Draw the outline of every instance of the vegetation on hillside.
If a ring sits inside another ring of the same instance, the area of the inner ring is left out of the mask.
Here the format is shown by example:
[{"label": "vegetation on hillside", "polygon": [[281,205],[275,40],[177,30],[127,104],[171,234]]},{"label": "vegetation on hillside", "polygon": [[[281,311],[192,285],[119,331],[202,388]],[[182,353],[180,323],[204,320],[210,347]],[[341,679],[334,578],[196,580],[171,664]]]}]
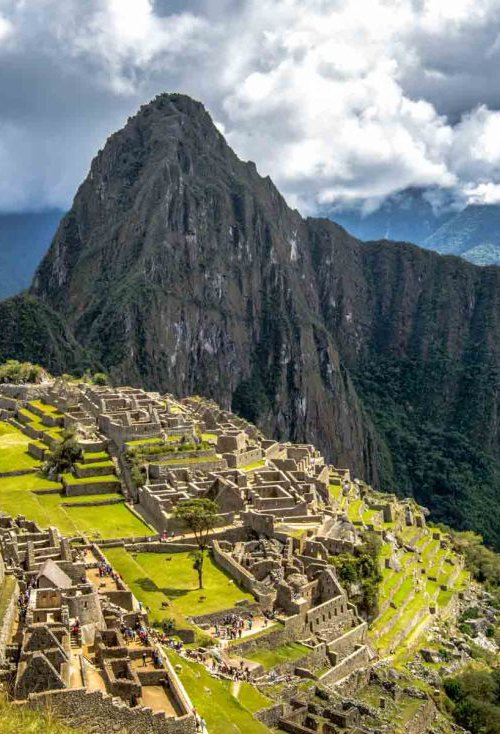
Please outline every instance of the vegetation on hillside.
[{"label": "vegetation on hillside", "polygon": [[444,685],[446,693],[453,703],[452,712],[456,723],[468,730],[473,734],[498,734],[500,730],[500,669],[494,670],[481,670],[469,669],[460,674],[445,680]]},{"label": "vegetation on hillside", "polygon": [[380,569],[380,553],[382,544],[380,539],[374,532],[366,532],[363,544],[356,549],[355,555],[347,553],[331,557],[331,561],[335,568],[339,578],[344,585],[351,601],[356,604],[359,612],[365,617],[370,620],[377,616],[379,599],[379,587],[382,580],[382,575]]},{"label": "vegetation on hillside", "polygon": [[500,588],[500,555],[483,545],[483,538],[479,535],[470,531],[460,532],[454,530],[444,525],[443,530],[451,536],[455,550],[464,556],[468,570],[470,571],[476,580],[485,585],[487,589],[491,591]]},{"label": "vegetation on hillside", "polygon": [[33,364],[29,362],[20,362],[17,360],[11,359],[0,365],[0,382],[5,383],[17,384],[28,383],[36,383],[41,382],[44,376],[48,376],[45,370],[39,365]]},{"label": "vegetation on hillside", "polygon": [[68,727],[56,720],[50,711],[41,712],[31,711],[24,707],[15,706],[9,703],[6,697],[0,693],[0,732],[4,732],[10,734],[77,734],[76,730]]},{"label": "vegetation on hillside", "polygon": [[[473,529],[484,537],[485,542],[500,550],[500,513],[496,510],[498,506],[497,488],[500,483],[500,462],[493,449],[489,450],[488,419],[478,406],[495,405],[495,371],[473,361],[465,368],[438,354],[425,365],[415,359],[374,358],[360,366],[356,373],[356,384],[368,411],[388,449],[380,458],[381,483],[384,489],[394,491],[402,497],[413,496],[419,504],[429,507],[435,522],[443,522],[459,530]],[[448,380],[462,384],[463,400],[459,415],[448,401],[443,386]]]}]

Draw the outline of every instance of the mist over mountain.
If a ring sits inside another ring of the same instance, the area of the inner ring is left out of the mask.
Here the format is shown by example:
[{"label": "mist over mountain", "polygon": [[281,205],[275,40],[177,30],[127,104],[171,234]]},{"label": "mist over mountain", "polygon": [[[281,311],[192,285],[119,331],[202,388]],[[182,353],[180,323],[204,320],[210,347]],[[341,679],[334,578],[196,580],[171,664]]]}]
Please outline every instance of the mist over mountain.
[{"label": "mist over mountain", "polygon": [[500,205],[492,204],[471,204],[460,210],[449,207],[437,207],[431,204],[432,191],[409,189],[386,199],[376,210],[365,214],[360,209],[336,209],[327,212],[329,217],[340,224],[356,237],[366,241],[383,239],[396,240],[414,243],[422,247],[444,254],[458,255],[478,265],[500,264]]},{"label": "mist over mountain", "polygon": [[19,356],[43,362],[56,372],[82,362],[105,368],[114,380],[181,394],[200,392],[243,414],[279,438],[315,442],[330,460],[381,487],[412,495],[432,509],[435,519],[482,531],[488,541],[500,547],[500,514],[498,510],[499,454],[500,268],[483,268],[402,243],[361,242],[327,219],[304,219],[288,206],[269,178],[260,177],[253,163],[243,163],[231,150],[201,104],[183,95],[159,95],[112,136],[94,161],[35,276],[29,295],[0,303],[0,359]]}]

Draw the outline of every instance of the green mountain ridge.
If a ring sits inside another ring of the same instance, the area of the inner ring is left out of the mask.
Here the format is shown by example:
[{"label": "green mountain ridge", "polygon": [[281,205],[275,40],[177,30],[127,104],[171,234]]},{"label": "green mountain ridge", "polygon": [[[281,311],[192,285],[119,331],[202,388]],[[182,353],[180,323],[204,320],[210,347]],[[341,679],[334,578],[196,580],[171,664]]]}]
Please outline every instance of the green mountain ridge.
[{"label": "green mountain ridge", "polygon": [[500,480],[499,452],[500,270],[495,267],[479,268],[456,257],[444,257],[407,244],[384,242],[361,243],[329,220],[305,219],[289,208],[270,180],[259,176],[253,164],[239,161],[200,104],[182,95],[161,95],[140,110],[99,152],[36,275],[29,295],[0,304],[0,356],[38,360],[57,372],[79,365],[104,367],[114,380],[182,394],[199,392],[239,411],[276,437],[315,443],[336,465],[350,466],[355,474],[384,489],[397,488],[431,509],[440,520],[481,531],[489,542],[500,548],[500,519],[496,489]]}]

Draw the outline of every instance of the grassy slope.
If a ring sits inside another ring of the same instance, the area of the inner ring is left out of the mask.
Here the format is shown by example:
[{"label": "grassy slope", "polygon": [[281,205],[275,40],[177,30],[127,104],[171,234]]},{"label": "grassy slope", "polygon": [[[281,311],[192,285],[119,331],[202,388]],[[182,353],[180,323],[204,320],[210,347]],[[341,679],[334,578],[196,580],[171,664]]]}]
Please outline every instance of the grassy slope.
[{"label": "grassy slope", "polygon": [[[110,562],[122,576],[139,600],[151,609],[151,619],[158,621],[174,617],[185,625],[185,617],[209,613],[233,607],[238,600],[253,598],[242,590],[220,569],[216,566],[211,557],[206,557],[204,567],[204,587],[201,591],[198,587],[197,574],[192,568],[193,562],[188,553],[174,553],[169,555],[150,553],[141,553],[132,555],[122,548],[108,548],[105,552]],[[162,608],[161,604],[167,600],[171,603],[170,607]]]},{"label": "grassy slope", "polygon": [[[21,513],[43,527],[55,524],[63,534],[70,535],[88,533],[93,536],[98,534],[105,539],[120,536],[139,536],[151,534],[151,529],[128,509],[124,504],[116,505],[88,507],[64,507],[62,503],[69,500],[61,494],[34,494],[32,490],[61,489],[61,485],[34,474],[17,477],[0,477],[0,510],[15,516]],[[83,496],[69,501],[91,501],[93,497]],[[96,494],[95,499],[99,500],[104,496]]]},{"label": "grassy slope", "polygon": [[205,720],[210,734],[265,734],[270,731],[252,716],[252,712],[268,705],[268,700],[254,689],[250,691],[245,687],[239,694],[239,699],[231,693],[234,689],[232,681],[220,680],[212,677],[202,665],[180,657],[171,651],[167,651],[172,663],[181,665],[181,671],[179,676],[196,709]]},{"label": "grassy slope", "polygon": [[5,422],[0,422],[0,473],[9,471],[36,468],[40,466],[40,462],[30,456],[27,452],[28,445],[31,440],[17,428]]},{"label": "grassy slope", "polygon": [[3,697],[0,697],[0,731],[3,734],[76,734],[76,730],[68,727],[58,722],[52,716],[28,710],[7,703]]},{"label": "grassy slope", "polygon": [[292,642],[280,646],[272,650],[267,649],[255,650],[246,655],[247,658],[263,665],[266,670],[270,669],[282,663],[295,661],[311,652],[309,648],[297,642]]}]

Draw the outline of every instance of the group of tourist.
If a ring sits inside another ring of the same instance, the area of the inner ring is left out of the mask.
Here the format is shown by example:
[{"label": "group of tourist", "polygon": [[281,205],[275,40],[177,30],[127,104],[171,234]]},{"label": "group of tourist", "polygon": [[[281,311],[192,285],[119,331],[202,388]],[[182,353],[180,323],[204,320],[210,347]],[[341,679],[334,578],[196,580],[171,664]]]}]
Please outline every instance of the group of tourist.
[{"label": "group of tourist", "polygon": [[26,618],[27,610],[29,602],[32,589],[36,587],[36,580],[33,576],[29,581],[26,590],[20,593],[18,598],[19,616],[20,622],[24,622]]},{"label": "group of tourist", "polygon": [[99,565],[98,570],[99,578],[111,577],[116,583],[120,577],[118,573],[114,571],[111,565],[103,561]]},{"label": "group of tourist", "polygon": [[246,665],[244,660],[241,660],[238,665],[231,665],[223,659],[220,648],[214,648],[209,651],[202,649],[194,650],[188,649],[184,652],[184,656],[189,659],[193,660],[204,665],[210,673],[216,677],[222,677],[237,681],[248,681],[250,678],[250,668]]},{"label": "group of tourist", "polygon": [[124,638],[126,644],[132,644],[136,642],[146,647],[150,647],[152,644],[157,643],[165,645],[179,652],[182,650],[183,646],[182,642],[174,640],[169,636],[165,630],[159,631],[151,627],[143,626],[139,620],[137,620],[134,627],[127,626],[123,622],[120,626],[120,630]]},{"label": "group of tourist", "polygon": [[252,630],[254,623],[253,613],[250,610],[246,618],[240,615],[233,613],[225,615],[220,622],[216,622],[214,626],[214,636],[222,639],[234,640],[241,637],[246,626],[248,632]]}]

